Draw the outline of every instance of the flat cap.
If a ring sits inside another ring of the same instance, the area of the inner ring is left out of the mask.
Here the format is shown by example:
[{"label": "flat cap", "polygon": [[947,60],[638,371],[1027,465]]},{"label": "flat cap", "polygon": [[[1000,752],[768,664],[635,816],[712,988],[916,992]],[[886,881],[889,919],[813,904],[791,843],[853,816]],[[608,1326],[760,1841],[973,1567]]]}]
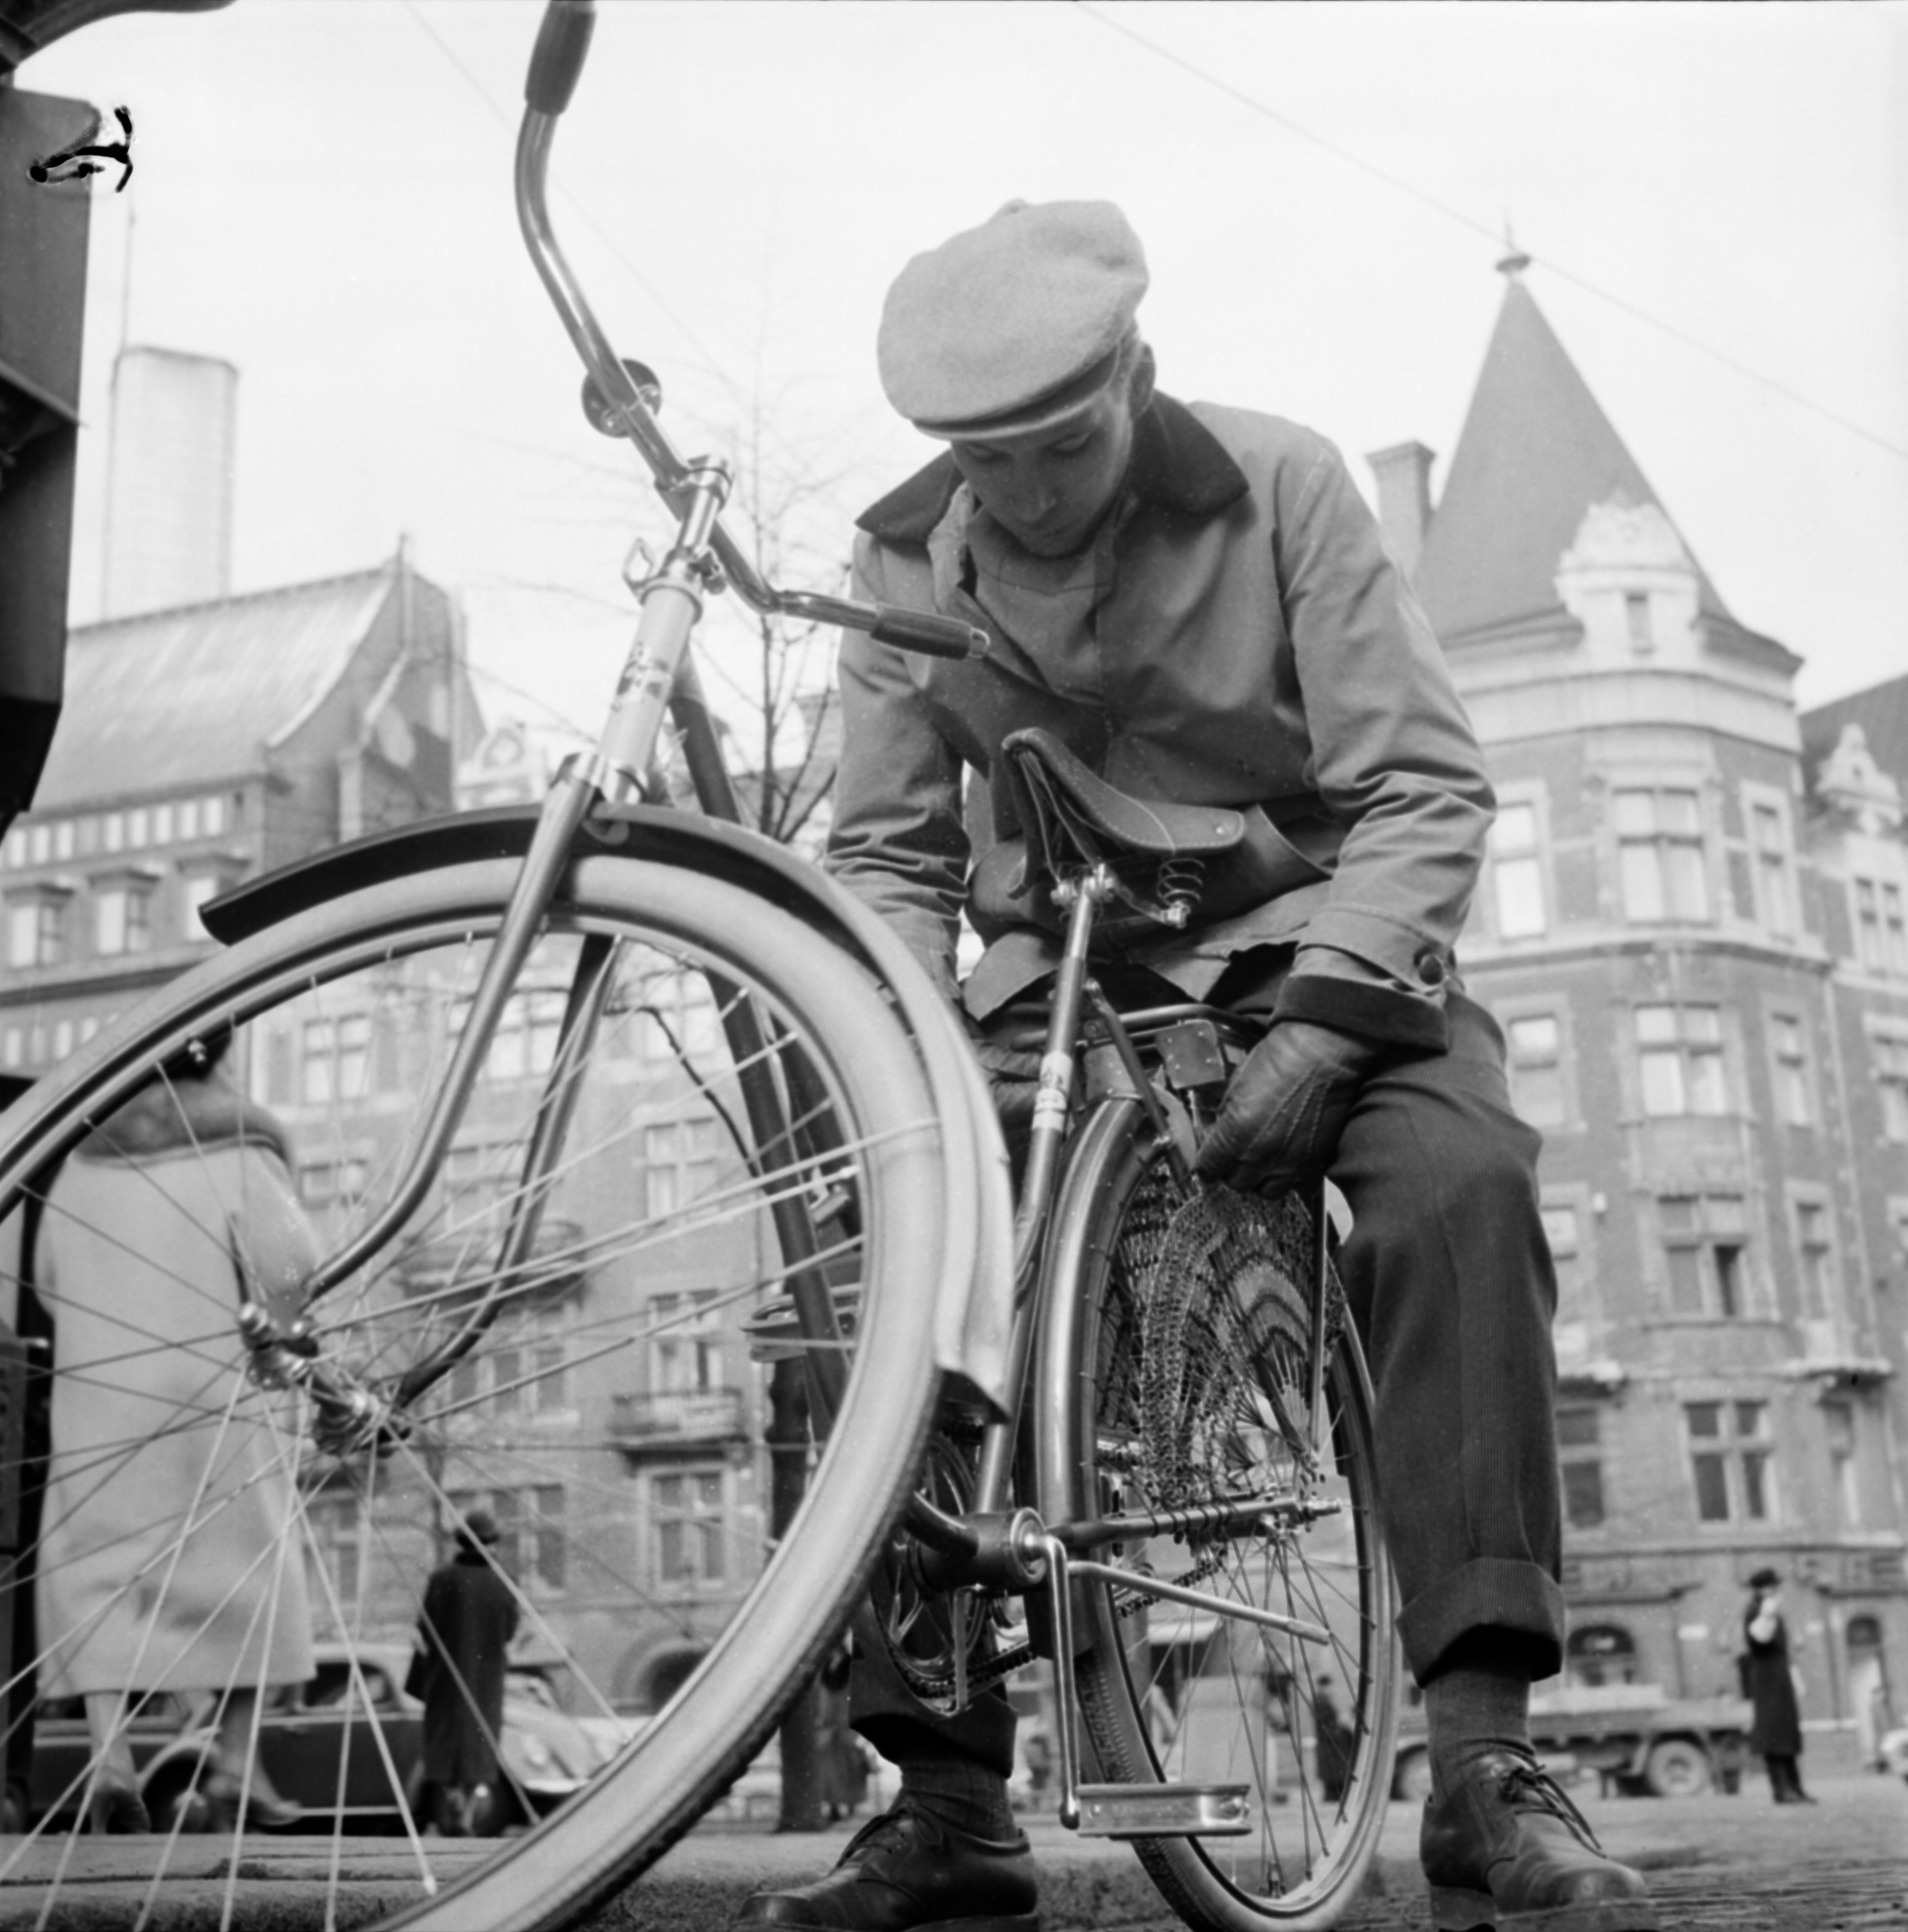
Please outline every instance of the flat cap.
[{"label": "flat cap", "polygon": [[1110,377],[1149,279],[1140,242],[1118,208],[1108,202],[1013,202],[981,224],[911,260],[888,292],[878,336],[878,366],[885,392],[893,406],[926,434],[949,440],[1028,433],[1055,425],[1087,405]]},{"label": "flat cap", "polygon": [[1778,1572],[1772,1568],[1764,1567],[1756,1570],[1748,1579],[1749,1587],[1758,1588],[1778,1587],[1782,1580]]}]

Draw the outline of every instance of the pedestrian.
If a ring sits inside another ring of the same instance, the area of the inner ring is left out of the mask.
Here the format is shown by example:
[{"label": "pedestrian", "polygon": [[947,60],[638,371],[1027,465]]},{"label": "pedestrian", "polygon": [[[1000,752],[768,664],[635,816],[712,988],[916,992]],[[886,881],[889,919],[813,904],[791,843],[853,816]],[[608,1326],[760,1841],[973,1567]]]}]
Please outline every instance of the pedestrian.
[{"label": "pedestrian", "polygon": [[318,1250],[291,1180],[291,1154],[280,1126],[224,1076],[230,1030],[194,1042],[75,1148],[49,1187],[30,1262],[32,1283],[53,1330],[47,1463],[35,1567],[41,1698],[83,1697],[97,1766],[86,1801],[95,1829],[140,1832],[148,1826],[124,1724],[144,1691],[203,1696],[215,1739],[200,1795],[217,1810],[274,1828],[296,1822],[300,1810],[281,1798],[250,1750],[261,1692],[304,1683],[314,1670],[305,1574],[294,1529],[298,1436],[250,1377],[237,1337],[240,1302],[255,1299],[289,1326]]},{"label": "pedestrian", "polygon": [[[1401,1596],[1404,1653],[1424,1690],[1434,1778],[1420,1841],[1436,1924],[1626,1931],[1658,1924],[1637,1874],[1609,1859],[1531,1748],[1528,1687],[1560,1668],[1564,1630],[1550,1326],[1556,1290],[1536,1189],[1538,1138],[1511,1108],[1498,1028],[1461,988],[1452,950],[1478,880],[1495,808],[1480,751],[1428,623],[1334,446],[1288,420],[1165,395],[1135,317],[1148,276],[1138,237],[1108,202],[1010,204],[908,264],[886,296],[876,353],[889,401],[944,451],[860,516],[854,558],[856,595],[983,626],[985,659],[927,659],[849,633],[839,655],[844,734],[826,863],[836,878],[888,919],[966,1019],[1005,1120],[1030,1115],[1037,1070],[989,1031],[1057,961],[1056,916],[1018,887],[1017,826],[994,772],[1006,736],[1037,725],[1128,794],[1242,809],[1250,829],[1239,856],[1210,868],[1194,926],[1114,940],[1095,971],[1116,997],[1204,1000],[1268,1020],[1198,1159],[1206,1180],[1277,1193],[1329,1172],[1354,1214],[1341,1262],[1376,1383],[1378,1488]],[[1037,1924],[1034,1861],[1007,1801],[1015,1717],[1004,1695],[983,1695],[950,1719],[921,1705],[878,1647],[859,1660],[852,1694],[856,1728],[901,1769],[901,1796],[819,1882],[751,1898],[740,1923],[904,1929],[964,1918],[1013,1929]],[[964,911],[988,947],[958,988],[955,942]]]},{"label": "pedestrian", "polygon": [[493,1823],[498,1810],[499,1754],[508,1648],[518,1624],[518,1595],[497,1562],[498,1528],[489,1510],[470,1510],[457,1528],[455,1556],[434,1571],[428,1581],[416,1638],[418,1660],[406,1686],[424,1702],[421,1814],[426,1827],[448,1837],[476,1836]]},{"label": "pedestrian", "polygon": [[1766,1567],[1757,1570],[1749,1579],[1750,1598],[1744,1612],[1744,1692],[1752,1702],[1754,1714],[1748,1748],[1764,1758],[1775,1803],[1815,1803],[1801,1784],[1798,1760],[1803,1748],[1796,1684],[1786,1623],[1780,1612],[1779,1573]]},{"label": "pedestrian", "polygon": [[1340,1712],[1333,1690],[1334,1678],[1323,1675],[1316,1680],[1313,1702],[1316,1767],[1322,1793],[1326,1802],[1336,1803],[1346,1791],[1356,1744],[1355,1732]]}]

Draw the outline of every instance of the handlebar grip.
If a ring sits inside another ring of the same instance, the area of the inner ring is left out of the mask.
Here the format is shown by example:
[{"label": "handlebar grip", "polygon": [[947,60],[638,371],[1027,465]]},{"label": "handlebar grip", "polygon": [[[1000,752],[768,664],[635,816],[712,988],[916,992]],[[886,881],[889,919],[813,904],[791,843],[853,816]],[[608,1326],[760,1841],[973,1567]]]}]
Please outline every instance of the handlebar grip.
[{"label": "handlebar grip", "polygon": [[525,86],[526,103],[531,110],[551,116],[561,115],[568,106],[583,68],[596,20],[595,0],[550,0],[537,38]]},{"label": "handlebar grip", "polygon": [[989,645],[986,632],[959,620],[887,604],[876,604],[877,620],[868,627],[868,634],[877,640],[925,655],[959,659],[984,657]]}]

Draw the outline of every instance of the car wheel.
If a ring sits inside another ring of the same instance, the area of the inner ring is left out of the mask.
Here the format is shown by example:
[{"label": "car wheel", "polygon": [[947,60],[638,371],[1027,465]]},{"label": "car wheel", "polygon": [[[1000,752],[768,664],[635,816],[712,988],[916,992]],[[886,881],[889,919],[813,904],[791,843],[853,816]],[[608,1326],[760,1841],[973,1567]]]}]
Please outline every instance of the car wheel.
[{"label": "car wheel", "polygon": [[1707,1754],[1694,1740],[1670,1738],[1660,1742],[1652,1748],[1645,1763],[1644,1780],[1650,1792],[1660,1797],[1679,1798],[1699,1796],[1712,1788],[1712,1770]]}]

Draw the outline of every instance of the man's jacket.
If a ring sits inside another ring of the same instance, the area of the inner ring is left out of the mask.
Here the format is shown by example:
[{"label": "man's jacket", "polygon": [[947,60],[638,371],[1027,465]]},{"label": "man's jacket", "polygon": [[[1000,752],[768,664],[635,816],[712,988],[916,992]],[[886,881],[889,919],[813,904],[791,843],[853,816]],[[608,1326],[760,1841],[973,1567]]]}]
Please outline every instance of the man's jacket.
[{"label": "man's jacket", "polygon": [[[827,865],[836,877],[896,924],[916,955],[951,992],[958,921],[976,854],[963,812],[963,766],[989,775],[1004,737],[1026,725],[1043,726],[1115,786],[1137,796],[1262,809],[1289,856],[1289,888],[1230,916],[1132,947],[1128,955],[1199,998],[1232,957],[1254,946],[1295,948],[1277,1012],[1397,1044],[1442,1048],[1444,993],[1495,808],[1478,747],[1429,625],[1333,446],[1303,427],[1253,412],[1158,398],[1141,418],[1102,593],[1063,658],[1027,648],[982,608],[962,529],[974,501],[945,454],[864,513],[854,551],[857,595],[982,623],[992,638],[986,658],[962,662],[914,655],[847,633],[839,658],[844,734]],[[1001,944],[969,983],[968,1008],[982,1018],[1032,976],[1025,950]],[[993,836],[1013,834],[998,787]]]}]

